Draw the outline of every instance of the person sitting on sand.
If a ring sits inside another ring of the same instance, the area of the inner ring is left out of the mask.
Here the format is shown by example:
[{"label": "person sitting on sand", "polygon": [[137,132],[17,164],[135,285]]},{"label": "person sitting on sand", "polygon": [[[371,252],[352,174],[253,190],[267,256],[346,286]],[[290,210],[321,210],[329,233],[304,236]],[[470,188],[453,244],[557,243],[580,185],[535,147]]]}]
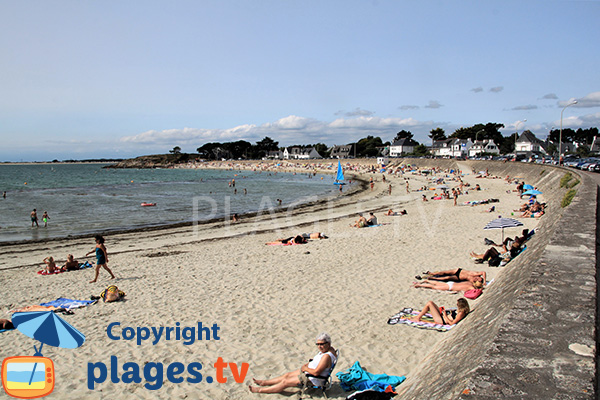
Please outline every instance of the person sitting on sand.
[{"label": "person sitting on sand", "polygon": [[[461,267],[456,269],[446,270],[442,271],[430,272],[428,271],[424,273],[427,280],[434,281],[450,281],[459,282],[463,281],[476,282],[478,281],[483,283],[486,282],[486,271],[473,271],[463,270]],[[420,275],[415,278],[421,280],[422,278]]]},{"label": "person sitting on sand", "polygon": [[280,393],[285,389],[291,387],[302,387],[308,383],[317,386],[322,386],[331,373],[334,366],[337,361],[337,352],[331,345],[331,337],[326,333],[322,333],[316,337],[316,344],[318,347],[319,353],[299,369],[285,374],[275,378],[264,380],[252,379],[257,386],[249,385],[249,390],[254,393]]},{"label": "person sitting on sand", "polygon": [[358,214],[359,217],[357,221],[354,222],[356,223],[349,225],[352,227],[362,228],[367,226],[368,224],[366,218],[360,214]]},{"label": "person sitting on sand", "polygon": [[427,312],[431,315],[435,323],[446,325],[452,325],[456,324],[465,318],[470,313],[470,308],[466,299],[462,298],[457,300],[457,311],[445,311],[444,307],[438,307],[433,301],[429,301],[418,315],[409,319],[418,323],[421,319]]},{"label": "person sitting on sand", "polygon": [[292,244],[303,244],[307,243],[307,239],[303,236],[301,235],[297,235],[292,237],[282,239],[278,239],[272,242],[271,242],[266,243],[270,245],[277,244],[285,244],[283,245]]},{"label": "person sitting on sand", "polygon": [[450,281],[444,282],[427,280],[422,282],[414,282],[412,287],[418,288],[422,288],[438,290],[445,291],[466,291],[472,289],[481,289],[484,287],[484,283],[480,281],[470,282],[472,281],[466,281],[456,282]]},{"label": "person sitting on sand", "polygon": [[369,213],[369,217],[367,220],[367,225],[369,226],[373,226],[378,224],[378,222],[376,216],[371,212]]},{"label": "person sitting on sand", "polygon": [[500,252],[493,247],[489,248],[485,253],[481,254],[470,252],[470,256],[477,262],[482,262],[489,261],[489,266],[499,266],[502,260],[502,257],[507,253],[509,253],[511,259],[517,256],[521,252],[521,248],[522,244],[521,238],[515,236],[515,239],[510,245],[507,249]]},{"label": "person sitting on sand", "polygon": [[60,268],[64,271],[69,271],[78,270],[79,268],[79,263],[76,259],[75,261],[73,254],[68,254],[66,263]]},{"label": "person sitting on sand", "polygon": [[55,262],[52,256],[50,256],[45,258],[44,258],[43,262],[47,265],[45,269],[46,272],[50,274],[54,273],[57,269]]}]

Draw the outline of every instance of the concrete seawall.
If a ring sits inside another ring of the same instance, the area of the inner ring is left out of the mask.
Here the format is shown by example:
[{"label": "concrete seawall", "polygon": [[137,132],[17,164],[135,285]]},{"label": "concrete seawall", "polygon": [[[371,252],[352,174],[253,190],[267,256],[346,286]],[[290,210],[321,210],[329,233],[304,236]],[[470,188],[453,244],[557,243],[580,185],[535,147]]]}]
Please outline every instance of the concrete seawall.
[{"label": "concrete seawall", "polygon": [[[598,187],[587,175],[552,166],[535,164],[440,160],[422,160],[406,159],[405,163],[421,166],[435,166],[479,171],[487,169],[491,175],[519,177],[543,191],[548,207],[546,215],[542,218],[534,236],[527,244],[527,250],[510,262],[477,303],[469,317],[443,338],[421,363],[414,373],[398,388],[400,399],[596,399],[596,339],[597,307],[596,258],[596,223]],[[570,205],[562,209],[560,203],[567,189],[560,187],[560,180],[568,171],[581,181],[576,187],[578,193]]]}]

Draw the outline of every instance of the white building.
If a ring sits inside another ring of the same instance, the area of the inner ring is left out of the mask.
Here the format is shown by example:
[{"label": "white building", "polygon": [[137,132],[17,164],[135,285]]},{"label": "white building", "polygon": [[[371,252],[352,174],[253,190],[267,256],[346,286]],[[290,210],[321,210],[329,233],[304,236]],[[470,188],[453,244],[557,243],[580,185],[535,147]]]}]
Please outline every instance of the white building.
[{"label": "white building", "polygon": [[481,141],[476,141],[473,145],[468,151],[469,157],[475,157],[482,153],[499,154],[500,150],[493,140],[485,140]]},{"label": "white building", "polygon": [[389,153],[390,157],[399,157],[403,155],[413,153],[415,148],[418,144],[417,142],[411,139],[405,138],[397,140],[392,143],[389,148]]},{"label": "white building", "polygon": [[535,135],[529,131],[524,131],[519,137],[516,142],[516,146],[515,153],[527,153],[531,152],[538,153],[546,153],[545,145],[543,141],[535,137]]},{"label": "white building", "polygon": [[323,158],[316,150],[314,147],[306,148],[302,148],[298,146],[293,146],[284,149],[283,154],[283,159],[316,159]]}]

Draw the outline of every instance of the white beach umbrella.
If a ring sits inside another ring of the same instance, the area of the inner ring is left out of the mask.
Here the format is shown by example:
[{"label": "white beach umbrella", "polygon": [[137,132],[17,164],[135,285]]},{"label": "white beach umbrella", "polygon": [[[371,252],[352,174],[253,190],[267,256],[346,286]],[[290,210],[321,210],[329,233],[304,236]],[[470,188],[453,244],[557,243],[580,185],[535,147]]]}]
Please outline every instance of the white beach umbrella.
[{"label": "white beach umbrella", "polygon": [[483,229],[502,229],[502,243],[504,240],[504,228],[508,228],[522,226],[523,224],[519,221],[513,218],[506,218],[498,217],[487,224]]}]

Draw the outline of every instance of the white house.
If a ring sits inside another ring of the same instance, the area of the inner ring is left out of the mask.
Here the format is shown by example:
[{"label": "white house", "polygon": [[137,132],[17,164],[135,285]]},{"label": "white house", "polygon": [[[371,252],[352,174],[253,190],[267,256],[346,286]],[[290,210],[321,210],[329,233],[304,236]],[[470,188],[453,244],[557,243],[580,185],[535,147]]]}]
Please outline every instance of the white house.
[{"label": "white house", "polygon": [[451,144],[453,141],[453,139],[446,139],[442,140],[434,141],[431,148],[431,152],[434,156],[441,157],[450,157],[452,153],[452,148]]},{"label": "white house", "polygon": [[346,145],[335,145],[331,147],[330,152],[330,157],[333,158],[348,158],[353,157],[354,146],[353,144],[350,144]]},{"label": "white house", "polygon": [[541,153],[546,153],[545,145],[543,141],[535,137],[535,135],[529,131],[524,131],[519,137],[516,142],[516,146],[515,153],[526,153],[530,152]]},{"label": "white house", "polygon": [[414,148],[419,144],[417,142],[411,139],[405,138],[397,140],[392,143],[389,148],[389,153],[390,157],[399,157],[405,154],[409,154],[414,152]]},{"label": "white house", "polygon": [[469,150],[473,144],[470,139],[454,139],[451,143],[451,157],[467,157]]},{"label": "white house", "polygon": [[473,145],[468,151],[469,157],[475,157],[480,154],[484,153],[499,154],[500,150],[493,140],[484,140],[482,141],[476,141]]},{"label": "white house", "polygon": [[284,149],[283,154],[283,159],[314,159],[323,158],[316,150],[314,147],[306,148],[302,148],[298,146],[293,146]]}]

